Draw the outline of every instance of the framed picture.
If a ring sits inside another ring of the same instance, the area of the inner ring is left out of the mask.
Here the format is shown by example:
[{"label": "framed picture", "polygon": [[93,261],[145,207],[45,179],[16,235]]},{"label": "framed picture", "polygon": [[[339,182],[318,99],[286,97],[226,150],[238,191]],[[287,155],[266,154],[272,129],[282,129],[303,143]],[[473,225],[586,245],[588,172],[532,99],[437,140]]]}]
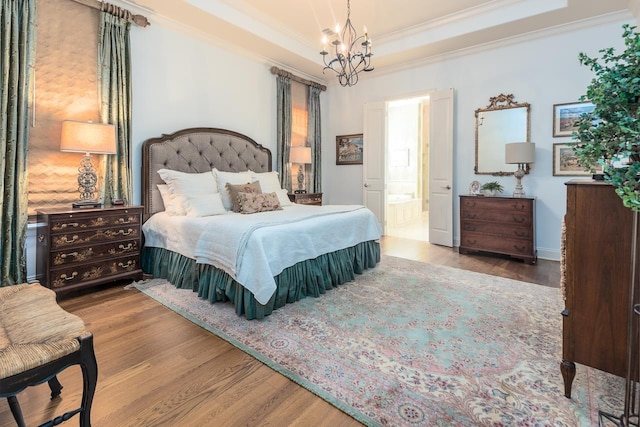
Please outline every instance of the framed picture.
[{"label": "framed picture", "polygon": [[577,131],[576,123],[582,114],[593,111],[595,107],[593,103],[589,102],[581,102],[575,103],[554,104],[553,117],[553,137],[572,136],[573,131]]},{"label": "framed picture", "polygon": [[355,134],[353,135],[342,135],[336,137],[336,165],[340,165],[363,164],[363,134]]},{"label": "framed picture", "polygon": [[573,147],[565,143],[553,143],[553,176],[590,176],[594,173],[602,173],[602,168],[600,165],[594,172],[590,171],[586,171],[579,162],[578,158],[574,151]]}]

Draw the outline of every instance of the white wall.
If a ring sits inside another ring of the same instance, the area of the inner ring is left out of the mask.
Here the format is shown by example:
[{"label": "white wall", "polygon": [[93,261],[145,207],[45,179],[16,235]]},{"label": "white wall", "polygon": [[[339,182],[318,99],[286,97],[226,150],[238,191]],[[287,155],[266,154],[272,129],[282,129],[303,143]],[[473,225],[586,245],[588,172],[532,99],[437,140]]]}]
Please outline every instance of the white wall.
[{"label": "white wall", "polygon": [[361,133],[363,128],[363,107],[365,103],[392,99],[426,92],[430,89],[455,88],[454,171],[454,241],[459,244],[459,212],[458,195],[467,193],[469,185],[474,179],[483,182],[498,180],[505,186],[505,195],[511,195],[515,186],[515,178],[474,174],[475,156],[475,109],[489,105],[489,98],[501,93],[514,95],[517,102],[531,103],[531,141],[536,143],[536,162],[523,180],[526,194],[537,198],[536,229],[538,257],[559,260],[561,222],[566,206],[565,182],[570,178],[552,176],[552,143],[571,141],[571,138],[552,138],[553,104],[575,101],[586,92],[586,88],[592,77],[592,73],[578,62],[578,52],[585,52],[592,56],[597,55],[599,49],[609,47],[623,48],[621,27],[623,16],[618,16],[606,22],[592,22],[578,29],[516,40],[503,45],[390,74],[370,75],[350,89],[332,85],[328,90],[328,106],[329,116],[325,118],[328,128],[323,135],[323,189],[327,203],[362,203],[362,166],[335,166],[335,135]]}]

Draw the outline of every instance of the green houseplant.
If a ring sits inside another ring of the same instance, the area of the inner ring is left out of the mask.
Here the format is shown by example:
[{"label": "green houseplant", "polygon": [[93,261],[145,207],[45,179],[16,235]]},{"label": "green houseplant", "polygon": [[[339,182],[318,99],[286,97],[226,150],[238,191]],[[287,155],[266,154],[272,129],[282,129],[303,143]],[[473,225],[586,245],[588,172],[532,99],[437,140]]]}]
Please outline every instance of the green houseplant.
[{"label": "green houseplant", "polygon": [[493,181],[482,184],[481,189],[482,190],[488,191],[490,194],[501,193],[504,191],[503,187],[499,182],[495,181]]},{"label": "green houseplant", "polygon": [[587,66],[595,75],[580,100],[592,102],[595,107],[593,111],[582,115],[576,123],[577,130],[572,136],[578,141],[573,143],[576,154],[586,170],[592,170],[597,163],[603,166],[605,180],[612,184],[626,207],[640,212],[640,121],[638,107],[640,100],[640,34],[635,31],[636,27],[625,24],[623,28],[624,50],[618,53],[613,47],[599,50],[601,57],[590,57],[584,53],[579,54],[580,63]]}]

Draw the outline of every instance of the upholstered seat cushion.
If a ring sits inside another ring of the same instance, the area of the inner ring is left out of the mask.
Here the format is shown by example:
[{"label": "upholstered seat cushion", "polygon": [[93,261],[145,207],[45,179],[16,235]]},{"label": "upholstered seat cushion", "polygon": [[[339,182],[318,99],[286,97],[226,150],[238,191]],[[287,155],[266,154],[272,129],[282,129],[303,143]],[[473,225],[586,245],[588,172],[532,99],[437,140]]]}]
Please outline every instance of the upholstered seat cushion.
[{"label": "upholstered seat cushion", "polygon": [[65,311],[57,304],[55,292],[37,283],[0,287],[0,378],[6,378],[46,364],[76,351],[80,348],[79,337],[91,336],[85,329],[84,323],[80,318]]}]

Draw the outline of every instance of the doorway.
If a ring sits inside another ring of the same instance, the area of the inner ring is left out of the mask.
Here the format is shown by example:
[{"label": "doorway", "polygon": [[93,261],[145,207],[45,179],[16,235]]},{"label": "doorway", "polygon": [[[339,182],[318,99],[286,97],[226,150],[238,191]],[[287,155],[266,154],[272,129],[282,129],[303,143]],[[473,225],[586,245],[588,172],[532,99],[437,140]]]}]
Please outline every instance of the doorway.
[{"label": "doorway", "polygon": [[429,96],[422,96],[387,102],[387,128],[386,197],[386,235],[429,242]]}]

